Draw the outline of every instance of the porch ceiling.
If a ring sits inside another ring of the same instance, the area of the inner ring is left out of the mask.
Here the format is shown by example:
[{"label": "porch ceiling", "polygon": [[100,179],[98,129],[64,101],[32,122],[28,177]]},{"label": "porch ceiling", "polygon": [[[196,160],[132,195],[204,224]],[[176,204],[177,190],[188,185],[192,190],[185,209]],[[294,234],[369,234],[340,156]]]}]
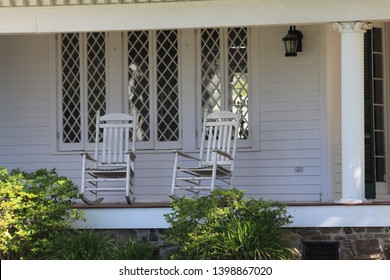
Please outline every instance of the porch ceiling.
[{"label": "porch ceiling", "polygon": [[0,34],[25,33],[89,32],[98,31],[111,31],[186,28],[218,27],[229,26],[244,26],[306,24],[326,23],[340,21],[384,21],[389,20],[390,1],[384,0],[347,0],[343,1],[335,0],[324,1],[320,0],[248,0],[244,1],[230,0],[76,0],[0,0]]}]

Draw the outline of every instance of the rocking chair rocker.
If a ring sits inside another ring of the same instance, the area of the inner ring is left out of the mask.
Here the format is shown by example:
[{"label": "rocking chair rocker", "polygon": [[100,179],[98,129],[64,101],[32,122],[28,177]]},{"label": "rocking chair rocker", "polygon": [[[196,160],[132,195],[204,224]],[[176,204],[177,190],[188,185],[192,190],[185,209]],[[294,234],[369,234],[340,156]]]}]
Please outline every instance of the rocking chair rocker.
[{"label": "rocking chair rocker", "polygon": [[[215,187],[222,187],[222,185],[232,188],[234,166],[241,113],[240,109],[235,113],[228,111],[221,111],[210,113],[206,111],[204,117],[199,158],[193,156],[180,151],[175,151],[175,159],[170,197],[178,200],[177,191],[184,190],[193,193],[197,198],[201,190],[208,191],[213,191]],[[189,167],[187,164],[192,162],[196,162]],[[186,161],[186,166],[179,163]],[[220,186],[216,185],[219,182]]]},{"label": "rocking chair rocker", "polygon": [[[124,192],[127,202],[131,205],[134,201],[134,161],[136,157],[135,152],[135,145],[136,137],[135,133],[136,127],[136,116],[119,113],[108,114],[101,116],[98,110],[96,117],[95,156],[91,156],[88,152],[81,151],[82,161],[81,198],[86,204],[98,204],[105,198],[99,195],[102,192],[109,192],[120,191]],[[92,199],[86,196],[86,192],[92,194]],[[98,141],[102,138],[102,142]]]}]

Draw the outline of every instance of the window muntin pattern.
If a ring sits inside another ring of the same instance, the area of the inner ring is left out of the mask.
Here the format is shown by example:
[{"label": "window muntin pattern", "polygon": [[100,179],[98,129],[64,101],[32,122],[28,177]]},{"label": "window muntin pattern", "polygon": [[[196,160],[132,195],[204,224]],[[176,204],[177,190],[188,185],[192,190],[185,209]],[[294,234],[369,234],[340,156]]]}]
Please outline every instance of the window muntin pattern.
[{"label": "window muntin pattern", "polygon": [[[179,50],[179,39],[177,30],[165,30],[161,31],[136,31],[128,32],[127,40],[128,70],[128,86],[127,93],[129,102],[128,107],[129,113],[136,113],[138,116],[138,121],[139,127],[137,131],[137,140],[143,142],[149,142],[151,147],[158,147],[157,143],[175,142],[179,141]],[[153,110],[155,105],[156,110]]]},{"label": "window muntin pattern", "polygon": [[62,141],[65,143],[79,143],[81,140],[81,95],[80,58],[80,34],[70,33],[72,34],[63,34],[61,38],[61,52],[62,54],[61,58],[62,98]]},{"label": "window muntin pattern", "polygon": [[[186,108],[180,108],[180,83],[181,85],[180,64],[182,59],[189,59],[180,57],[180,38],[178,30],[163,30],[159,31],[131,31],[125,33],[124,41],[127,68],[125,76],[128,80],[125,91],[128,105],[123,106],[131,113],[137,113],[139,126],[137,132],[137,141],[140,142],[139,148],[154,149],[179,147],[182,135],[180,121],[180,112]],[[108,37],[106,33],[97,32],[81,34],[75,33],[63,34],[60,41],[61,85],[61,117],[59,123],[61,127],[60,140],[66,144],[78,144],[82,147],[94,141],[95,112],[100,109],[103,115],[108,105],[107,92],[107,43]],[[200,62],[198,70],[200,74],[199,79],[193,81],[199,84],[201,109],[237,111],[238,106],[242,108],[243,115],[239,138],[249,140],[249,107],[248,103],[249,97],[249,28],[213,28],[200,30],[199,50],[193,49]],[[183,104],[183,106],[194,106],[194,104]]]},{"label": "window muntin pattern", "polygon": [[238,107],[241,107],[242,114],[239,135],[239,139],[247,139],[249,136],[248,123],[249,119],[248,110],[248,48],[247,28],[228,28],[228,62],[228,87],[227,91],[229,97],[228,110],[236,112]]},{"label": "window muntin pattern", "polygon": [[239,139],[248,139],[249,135],[248,92],[249,88],[248,53],[248,28],[229,28],[227,29],[202,29],[200,32],[200,53],[202,109],[210,111],[223,110],[228,110],[236,112],[238,107],[241,107],[242,113],[242,117],[239,134]]},{"label": "window muntin pattern", "polygon": [[178,53],[178,40],[177,31],[173,30],[169,31],[159,31],[157,34],[157,109],[157,140],[162,142],[169,141],[179,141],[179,96]]},{"label": "window muntin pattern", "polygon": [[99,109],[101,115],[105,115],[106,101],[106,69],[105,34],[103,33],[88,33],[87,36],[87,100],[88,122],[88,143],[95,143],[96,117],[96,113]]},{"label": "window muntin pattern", "polygon": [[[62,143],[67,144],[78,144],[83,145],[87,142],[94,142],[95,120],[96,111],[100,110],[104,115],[106,106],[106,52],[105,33],[98,32],[83,34],[73,33],[61,34],[61,85],[62,101],[61,105],[62,111]],[[84,110],[84,103],[88,107]],[[87,135],[82,132],[87,130]]]},{"label": "window muntin pattern", "polygon": [[149,141],[151,138],[151,133],[150,129],[151,125],[150,105],[151,107],[150,94],[150,61],[149,50],[150,46],[149,33],[148,31],[134,31],[128,33],[127,42],[128,72],[128,87],[127,91],[129,104],[129,114],[137,114],[138,118],[137,139],[139,141]]},{"label": "window muntin pattern", "polygon": [[202,108],[209,110],[207,111],[221,110],[221,93],[222,89],[221,80],[221,67],[220,34],[220,29],[202,29],[201,32],[201,80]]}]

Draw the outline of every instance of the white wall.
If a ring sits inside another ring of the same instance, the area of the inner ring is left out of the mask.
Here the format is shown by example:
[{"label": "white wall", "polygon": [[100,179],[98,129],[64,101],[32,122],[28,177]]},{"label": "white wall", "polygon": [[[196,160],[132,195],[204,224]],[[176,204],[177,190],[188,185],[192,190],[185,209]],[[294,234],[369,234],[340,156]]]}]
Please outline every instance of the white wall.
[{"label": "white wall", "polygon": [[[256,166],[249,175],[249,180],[242,178],[244,188],[249,189],[249,194],[258,194],[267,198],[290,201],[320,201],[320,177],[321,173],[320,164],[320,93],[319,30],[318,26],[296,26],[303,34],[303,52],[292,58],[284,57],[284,53],[281,38],[285,36],[287,31],[287,27],[274,27],[260,28],[260,71],[259,75],[260,91],[260,152],[243,155],[249,160],[242,164],[249,166]],[[303,172],[296,172],[295,167],[303,167]]]},{"label": "white wall", "polygon": [[[239,188],[246,189],[248,195],[283,201],[321,201],[321,154],[321,126],[320,53],[320,33],[319,26],[297,26],[303,33],[303,52],[294,58],[285,58],[281,39],[287,34],[288,26],[281,27],[264,27],[256,29],[259,34],[259,72],[255,77],[259,94],[258,112],[260,121],[254,128],[260,129],[260,151],[240,151],[238,155],[235,184]],[[53,80],[52,66],[55,59],[54,53],[49,54],[54,35],[30,35],[8,36],[2,35],[0,39],[0,164],[10,169],[19,167],[25,170],[34,170],[41,167],[49,168],[56,167],[60,174],[71,177],[76,184],[80,182],[81,157],[76,153],[50,153],[51,130],[49,117],[56,95]],[[137,158],[136,196],[138,201],[156,201],[167,200],[170,187],[173,159],[173,155],[169,150],[163,153],[139,152]],[[302,172],[296,172],[296,167],[303,167]]]},{"label": "white wall", "polygon": [[0,141],[0,165],[5,165],[13,168],[18,167],[34,169],[37,160],[43,165],[48,167],[55,164],[48,154],[49,134],[49,74],[48,67],[49,63],[48,50],[48,36],[0,36]]}]

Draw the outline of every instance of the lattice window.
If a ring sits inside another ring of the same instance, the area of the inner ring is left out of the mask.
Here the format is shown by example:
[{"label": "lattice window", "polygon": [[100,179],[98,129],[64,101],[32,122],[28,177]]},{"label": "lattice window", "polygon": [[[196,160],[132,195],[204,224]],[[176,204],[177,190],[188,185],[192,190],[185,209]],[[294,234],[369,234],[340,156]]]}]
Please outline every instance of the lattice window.
[{"label": "lattice window", "polygon": [[242,111],[242,116],[239,135],[240,139],[247,139],[249,135],[248,124],[248,53],[247,30],[246,28],[230,28],[228,31],[228,78],[229,82],[228,86],[229,102],[228,109],[234,112],[237,110],[237,107],[241,107]]},{"label": "lattice window", "polygon": [[158,141],[177,141],[179,138],[179,112],[178,75],[178,42],[177,31],[159,31],[157,34],[157,109],[158,113],[157,118],[157,137]]},{"label": "lattice window", "polygon": [[62,60],[61,58],[62,66],[62,131],[62,141],[65,143],[79,143],[81,140],[81,96],[80,83],[81,85],[80,76],[81,71],[80,68],[80,38],[79,34],[64,34],[61,41]]},{"label": "lattice window", "polygon": [[248,110],[249,90],[248,43],[248,28],[229,28],[227,29],[202,29],[200,37],[201,71],[202,109],[208,109],[209,111],[228,110],[235,112],[239,106],[242,110],[242,119],[239,134],[239,138],[244,139],[249,139],[249,117]]},{"label": "lattice window", "polygon": [[151,139],[150,132],[151,123],[150,108],[150,80],[149,73],[150,75],[149,49],[150,45],[149,40],[149,33],[146,31],[136,31],[128,33],[128,87],[129,109],[129,114],[138,113],[138,119],[137,140],[144,141],[148,141]]},{"label": "lattice window", "polygon": [[140,143],[139,147],[159,148],[159,143],[173,143],[179,141],[179,63],[178,34],[177,30],[165,30],[163,31],[136,31],[128,32],[127,40],[128,70],[127,76],[128,80],[128,87],[129,113],[138,113],[138,119],[139,127],[137,131],[137,139]]},{"label": "lattice window", "polygon": [[202,42],[201,49],[201,72],[202,77],[201,81],[202,93],[202,108],[206,109],[207,108],[210,112],[213,111],[221,110],[221,68],[220,64],[221,62],[220,39],[220,29],[205,29],[201,31],[201,38]]},{"label": "lattice window", "polygon": [[88,140],[91,144],[95,142],[96,120],[96,113],[99,109],[102,116],[105,114],[106,102],[106,65],[105,60],[106,56],[105,49],[105,33],[89,33],[87,36],[87,83],[88,91],[87,95],[88,125]]},{"label": "lattice window", "polygon": [[61,64],[61,100],[62,114],[61,119],[62,127],[61,136],[61,145],[62,149],[66,149],[67,145],[73,148],[84,148],[87,143],[95,142],[95,116],[97,110],[101,110],[101,114],[105,114],[106,100],[106,38],[105,33],[95,33],[80,34],[76,33],[62,34],[60,38]]}]

